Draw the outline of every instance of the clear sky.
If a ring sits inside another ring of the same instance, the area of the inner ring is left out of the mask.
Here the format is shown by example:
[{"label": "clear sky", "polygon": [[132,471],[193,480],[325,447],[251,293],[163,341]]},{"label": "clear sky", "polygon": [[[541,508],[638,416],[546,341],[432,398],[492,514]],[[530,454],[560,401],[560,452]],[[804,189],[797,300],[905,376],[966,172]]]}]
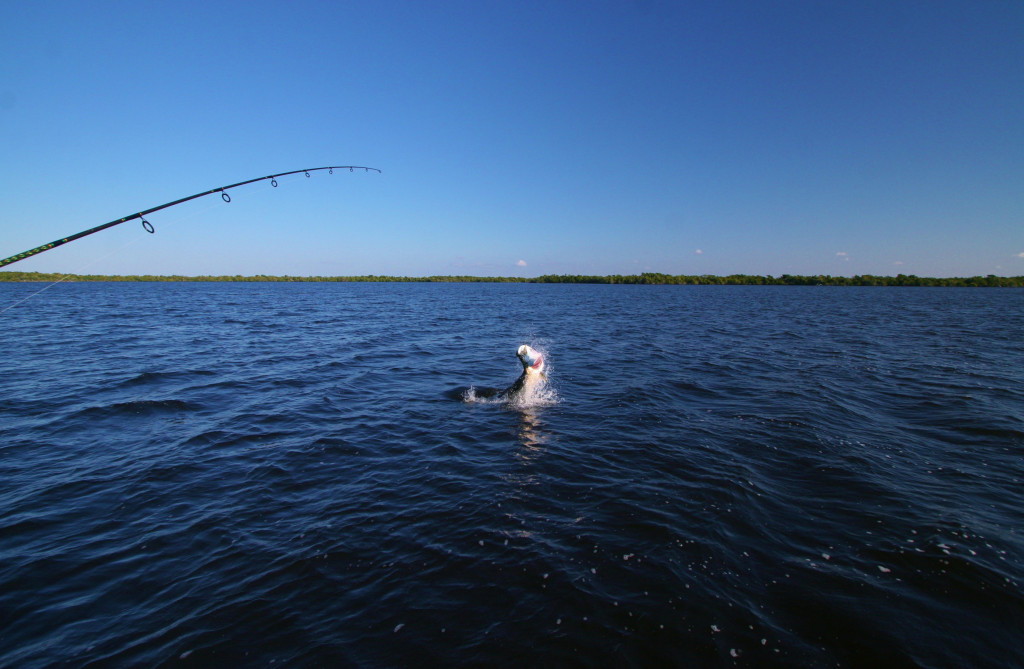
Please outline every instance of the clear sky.
[{"label": "clear sky", "polygon": [[939,276],[1024,275],[1024,2],[1009,0],[676,2],[672,1],[510,2],[281,2],[2,2],[0,13],[0,258],[199,191],[277,172],[332,164],[373,166],[383,173],[313,173],[234,189],[230,205],[213,196],[150,215],[157,234],[147,235],[136,220],[7,267],[11,270],[85,273],[535,276],[552,273],[593,274],[910,274]]}]

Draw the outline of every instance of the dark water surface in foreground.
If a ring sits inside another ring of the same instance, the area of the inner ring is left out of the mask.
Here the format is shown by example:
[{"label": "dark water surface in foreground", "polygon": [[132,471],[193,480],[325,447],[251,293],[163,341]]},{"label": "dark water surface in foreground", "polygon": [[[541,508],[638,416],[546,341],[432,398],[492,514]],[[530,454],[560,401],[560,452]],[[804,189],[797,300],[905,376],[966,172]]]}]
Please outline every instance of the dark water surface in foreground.
[{"label": "dark water surface in foreground", "polygon": [[[1001,289],[798,288],[459,284],[60,284],[0,316],[0,666],[106,665],[233,666],[853,666],[1004,667],[1024,664],[1024,290]],[[524,342],[548,353],[551,395],[528,408],[459,399],[465,388],[508,385],[520,372],[515,349]],[[0,284],[0,309],[39,289],[40,285]]]}]

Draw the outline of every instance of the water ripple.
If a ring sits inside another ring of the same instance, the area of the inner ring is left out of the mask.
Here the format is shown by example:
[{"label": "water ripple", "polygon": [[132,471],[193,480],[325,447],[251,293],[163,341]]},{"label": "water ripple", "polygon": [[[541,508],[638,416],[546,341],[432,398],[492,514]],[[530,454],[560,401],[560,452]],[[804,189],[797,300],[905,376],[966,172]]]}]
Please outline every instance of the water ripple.
[{"label": "water ripple", "polygon": [[[0,406],[0,665],[141,664],[372,666],[834,666],[1004,666],[1024,650],[1005,622],[1024,618],[1021,479],[1024,475],[1024,294],[1017,291],[419,284],[60,284],[37,310],[5,313],[4,395]],[[461,400],[465,388],[504,387],[519,374],[514,350],[524,342],[546,351],[553,401],[525,407]]]}]

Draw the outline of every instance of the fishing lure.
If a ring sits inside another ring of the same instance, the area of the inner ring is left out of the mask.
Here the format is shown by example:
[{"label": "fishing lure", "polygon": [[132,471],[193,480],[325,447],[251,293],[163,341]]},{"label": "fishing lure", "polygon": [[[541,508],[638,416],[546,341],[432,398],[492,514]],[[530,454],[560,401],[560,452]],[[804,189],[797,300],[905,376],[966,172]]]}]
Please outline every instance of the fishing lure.
[{"label": "fishing lure", "polygon": [[329,166],[296,170],[252,179],[226,186],[216,188],[180,199],[127,216],[34,248],[24,252],[0,260],[0,268],[70,242],[131,220],[140,219],[145,230],[150,233],[156,232],[153,225],[144,218],[148,214],[195,199],[216,193],[220,193],[222,198],[225,202],[230,202],[231,198],[226,192],[227,190],[259,181],[270,179],[272,187],[277,187],[276,177],[280,177],[300,173],[304,173],[306,177],[310,177],[310,172],[322,170],[328,170],[331,175],[334,169],[348,169],[352,172],[356,169],[362,169],[367,172],[371,170],[381,173],[379,169],[370,167],[358,166]]}]

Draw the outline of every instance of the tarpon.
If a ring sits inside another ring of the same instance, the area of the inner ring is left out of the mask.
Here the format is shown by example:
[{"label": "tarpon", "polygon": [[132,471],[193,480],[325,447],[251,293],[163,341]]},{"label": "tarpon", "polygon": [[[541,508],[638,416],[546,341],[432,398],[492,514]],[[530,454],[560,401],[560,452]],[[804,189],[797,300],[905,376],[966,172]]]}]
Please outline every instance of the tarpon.
[{"label": "tarpon", "polygon": [[499,394],[498,398],[506,400],[512,400],[526,392],[530,392],[536,385],[545,381],[546,377],[544,373],[545,362],[541,353],[524,344],[517,351],[517,355],[523,366],[523,371],[519,378],[510,386]]}]

